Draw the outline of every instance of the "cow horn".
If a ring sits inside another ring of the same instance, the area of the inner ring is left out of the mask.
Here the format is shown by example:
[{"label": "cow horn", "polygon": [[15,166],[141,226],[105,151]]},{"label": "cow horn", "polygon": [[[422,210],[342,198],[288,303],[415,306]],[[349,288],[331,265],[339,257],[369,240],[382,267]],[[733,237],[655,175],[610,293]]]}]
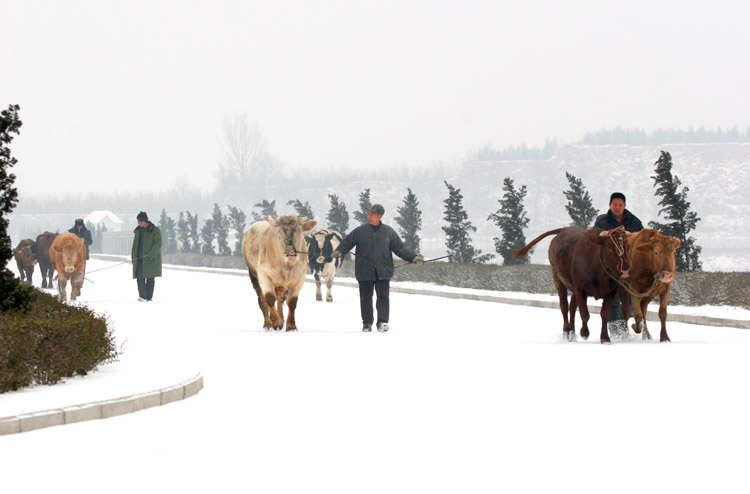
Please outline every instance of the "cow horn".
[{"label": "cow horn", "polygon": [[609,231],[605,230],[605,231],[600,232],[599,236],[604,237],[608,237],[609,235]]}]

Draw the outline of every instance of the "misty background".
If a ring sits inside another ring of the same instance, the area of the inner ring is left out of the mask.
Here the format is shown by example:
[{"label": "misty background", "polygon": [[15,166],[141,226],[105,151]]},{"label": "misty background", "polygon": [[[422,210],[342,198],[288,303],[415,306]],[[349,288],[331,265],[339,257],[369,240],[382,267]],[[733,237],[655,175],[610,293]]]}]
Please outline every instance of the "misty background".
[{"label": "misty background", "polygon": [[[292,212],[288,199],[308,200],[318,220],[326,217],[329,193],[337,194],[352,215],[361,191],[370,187],[372,201],[384,204],[389,224],[410,187],[423,209],[423,255],[443,256],[442,215],[446,180],[462,190],[466,210],[477,229],[473,243],[485,253],[494,253],[492,238],[501,232],[485,218],[497,209],[504,176],[529,188],[525,203],[531,222],[526,237],[570,223],[564,208],[565,170],[581,178],[602,213],[613,189],[626,193],[629,208],[645,222],[660,219],[651,175],[660,150],[672,153],[675,173],[689,189],[688,199],[702,220],[695,232],[706,270],[750,270],[750,225],[745,197],[749,181],[750,70],[744,60],[750,38],[745,27],[750,6],[739,2],[568,2],[340,1],[218,2],[4,1],[0,4],[0,28],[5,35],[0,99],[21,105],[22,133],[12,143],[20,202],[9,225],[14,242],[48,230],[70,228],[74,219],[95,210],[112,210],[135,228],[134,215],[144,209],[155,222],[163,208],[173,217],[187,209],[207,220],[214,203],[240,207],[250,216],[253,203],[276,199],[279,214]],[[241,180],[233,179],[227,126],[236,121],[246,122],[253,138],[251,174]],[[533,262],[544,262],[545,249],[537,249]]]}]

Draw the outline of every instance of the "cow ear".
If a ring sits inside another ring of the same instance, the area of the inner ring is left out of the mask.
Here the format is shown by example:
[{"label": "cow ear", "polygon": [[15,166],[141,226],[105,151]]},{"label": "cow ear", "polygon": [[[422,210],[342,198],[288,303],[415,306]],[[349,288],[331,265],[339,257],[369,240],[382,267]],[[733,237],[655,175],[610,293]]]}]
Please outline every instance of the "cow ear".
[{"label": "cow ear", "polygon": [[268,216],[269,217],[266,217],[265,221],[267,221],[271,226],[275,226],[276,224],[276,219],[275,221],[272,217]]},{"label": "cow ear", "polygon": [[668,243],[670,244],[676,249],[681,245],[681,241],[679,239],[672,237],[670,237]]},{"label": "cow ear", "polygon": [[61,246],[57,245],[53,245],[52,247],[56,252],[61,253],[63,249],[62,248]]},{"label": "cow ear", "polygon": [[608,237],[607,236],[603,236],[599,234],[589,233],[591,234],[587,234],[587,237],[590,242],[595,245],[604,245],[605,242]]},{"label": "cow ear", "polygon": [[309,231],[313,229],[314,229],[317,224],[317,221],[313,220],[307,222],[302,225],[302,230],[305,231]]},{"label": "cow ear", "polygon": [[644,252],[651,250],[653,250],[654,245],[652,244],[654,243],[646,243],[639,245],[636,249],[637,251]]}]

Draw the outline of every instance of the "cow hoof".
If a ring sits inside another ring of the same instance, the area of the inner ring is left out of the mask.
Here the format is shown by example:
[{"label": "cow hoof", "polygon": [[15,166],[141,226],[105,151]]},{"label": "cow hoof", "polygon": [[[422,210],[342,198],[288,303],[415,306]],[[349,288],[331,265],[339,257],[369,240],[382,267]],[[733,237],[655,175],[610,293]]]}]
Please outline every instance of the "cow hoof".
[{"label": "cow hoof", "polygon": [[296,332],[299,330],[295,327],[289,328],[289,327],[285,330],[288,332]]},{"label": "cow hoof", "polygon": [[664,337],[660,339],[660,342],[671,342],[671,339],[668,337]]},{"label": "cow hoof", "polygon": [[322,297],[316,297],[316,301],[322,301]]},{"label": "cow hoof", "polygon": [[575,332],[570,330],[568,330],[564,332],[564,336],[566,340],[570,342],[575,340]]},{"label": "cow hoof", "polygon": [[326,302],[333,302],[333,300],[331,297],[330,299],[326,299]]},{"label": "cow hoof", "polygon": [[611,344],[611,340],[608,338],[604,339],[603,337],[601,340],[601,344],[607,344],[607,345]]}]

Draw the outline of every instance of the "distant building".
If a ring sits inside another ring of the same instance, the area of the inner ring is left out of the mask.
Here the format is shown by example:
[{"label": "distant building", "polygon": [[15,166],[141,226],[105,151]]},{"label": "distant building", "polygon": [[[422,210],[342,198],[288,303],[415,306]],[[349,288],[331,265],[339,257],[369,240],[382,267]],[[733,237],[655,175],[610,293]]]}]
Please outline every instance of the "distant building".
[{"label": "distant building", "polygon": [[106,226],[106,230],[110,232],[117,232],[122,231],[126,223],[116,215],[110,211],[94,211],[84,218],[85,225],[92,224],[96,227]]}]

